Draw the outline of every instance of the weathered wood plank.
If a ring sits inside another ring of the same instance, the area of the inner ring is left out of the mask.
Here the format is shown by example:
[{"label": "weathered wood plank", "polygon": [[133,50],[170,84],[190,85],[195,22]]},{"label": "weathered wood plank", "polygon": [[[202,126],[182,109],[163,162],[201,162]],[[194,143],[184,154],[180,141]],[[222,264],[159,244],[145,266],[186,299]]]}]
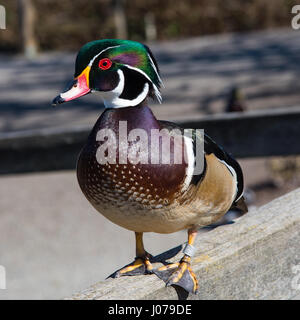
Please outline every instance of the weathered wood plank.
[{"label": "weathered wood plank", "polygon": [[[300,146],[299,142],[300,136],[300,107],[295,108],[289,108],[241,113],[221,114],[213,116],[209,116],[180,123],[184,128],[203,128],[213,139],[236,157],[240,158],[266,156],[291,155],[300,154]],[[21,132],[5,133],[0,133],[0,174],[37,171],[44,171],[66,169],[74,169],[76,164],[76,158],[86,139],[91,128],[83,127],[77,127],[69,129],[56,129],[30,130]]]},{"label": "weathered wood plank", "polygon": [[[207,233],[199,235],[195,245],[197,250],[192,263],[192,267],[199,281],[200,289],[198,295],[190,295],[187,299],[298,299],[300,291],[300,189],[297,189],[242,217],[233,224],[219,227]],[[166,288],[163,282],[154,275],[127,277],[102,281],[83,291],[74,295],[69,299],[156,299],[160,300],[169,299],[177,299],[177,294],[173,288]],[[182,254],[180,253],[169,261],[179,260]]]}]

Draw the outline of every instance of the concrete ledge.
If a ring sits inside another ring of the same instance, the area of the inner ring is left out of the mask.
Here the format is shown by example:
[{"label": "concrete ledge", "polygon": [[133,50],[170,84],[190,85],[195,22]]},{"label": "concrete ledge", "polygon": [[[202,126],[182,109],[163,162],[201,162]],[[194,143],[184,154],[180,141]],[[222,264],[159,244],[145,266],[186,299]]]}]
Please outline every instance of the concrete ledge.
[{"label": "concrete ledge", "polygon": [[[199,235],[196,244],[197,251],[192,263],[192,267],[197,276],[200,286],[199,295],[189,295],[188,299],[298,299],[300,294],[300,189],[297,189],[242,217],[233,224],[219,227],[207,233]],[[174,288],[166,288],[163,282],[154,275],[144,276],[127,277],[102,281],[83,291],[73,295],[70,299],[132,299],[136,300],[145,299],[179,299]],[[182,254],[180,252],[169,261],[179,260]],[[170,251],[162,255],[174,255]],[[181,247],[173,249],[173,253],[178,251]]]}]

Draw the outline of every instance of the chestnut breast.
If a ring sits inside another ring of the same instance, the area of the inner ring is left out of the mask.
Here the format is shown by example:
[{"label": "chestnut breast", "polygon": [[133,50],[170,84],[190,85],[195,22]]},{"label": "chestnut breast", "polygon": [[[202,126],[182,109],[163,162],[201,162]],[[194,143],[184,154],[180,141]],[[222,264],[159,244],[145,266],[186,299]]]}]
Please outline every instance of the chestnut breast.
[{"label": "chestnut breast", "polygon": [[[150,164],[150,152],[148,155],[149,159],[148,163],[142,164],[141,163],[133,164],[127,159],[126,163],[120,160],[120,154],[118,149],[116,152],[115,163],[110,163],[100,164],[96,157],[98,148],[102,145],[103,141],[97,141],[97,135],[99,131],[104,128],[108,128],[112,130],[119,141],[119,121],[126,121],[128,132],[133,129],[142,129],[149,133],[149,138],[151,129],[161,129],[159,123],[153,115],[148,106],[116,109],[108,109],[100,116],[88,138],[88,140],[79,157],[77,165],[77,175],[79,184],[83,192],[89,201],[95,206],[106,209],[120,207],[124,205],[134,207],[155,209],[170,205],[180,193],[185,176],[186,170],[186,164],[161,164],[161,158],[158,164]],[[148,150],[150,150],[151,139],[148,140],[149,146]]]}]

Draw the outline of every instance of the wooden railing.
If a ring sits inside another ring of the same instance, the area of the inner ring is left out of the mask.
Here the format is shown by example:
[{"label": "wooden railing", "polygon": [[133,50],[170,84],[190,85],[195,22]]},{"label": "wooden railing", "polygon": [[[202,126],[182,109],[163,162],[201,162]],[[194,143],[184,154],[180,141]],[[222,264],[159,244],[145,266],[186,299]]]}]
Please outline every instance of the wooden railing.
[{"label": "wooden railing", "polygon": [[[299,249],[300,239],[300,188],[283,196],[256,210],[251,211],[232,224],[221,226],[207,233],[199,235],[195,245],[197,250],[192,262],[192,267],[199,281],[199,291],[197,295],[190,294],[189,296],[179,293],[180,299],[300,299],[300,253]],[[126,277],[101,281],[83,291],[73,295],[70,299],[131,299],[135,300],[144,299],[178,299],[178,293],[171,287],[165,287],[165,283],[153,275],[133,277]],[[182,257],[181,246],[161,255],[163,257],[174,256],[168,261],[177,261]]]}]

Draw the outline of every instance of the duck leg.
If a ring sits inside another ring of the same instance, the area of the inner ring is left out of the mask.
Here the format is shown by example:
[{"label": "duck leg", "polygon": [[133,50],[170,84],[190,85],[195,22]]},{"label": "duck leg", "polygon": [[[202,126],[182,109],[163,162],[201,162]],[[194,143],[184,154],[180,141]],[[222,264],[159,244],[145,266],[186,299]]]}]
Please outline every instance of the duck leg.
[{"label": "duck leg", "polygon": [[197,230],[193,229],[188,229],[188,243],[183,251],[184,255],[180,262],[167,265],[161,267],[153,271],[158,277],[165,281],[167,286],[175,285],[183,288],[188,292],[196,293],[198,289],[198,282],[195,275],[190,266],[191,261],[191,257],[192,257],[194,253],[194,249],[193,244],[197,234]]},{"label": "duck leg", "polygon": [[134,261],[126,266],[118,270],[108,277],[115,278],[117,278],[121,276],[126,276],[141,275],[148,274],[152,273],[153,268],[151,263],[150,260],[152,257],[149,253],[145,251],[143,241],[143,233],[139,232],[135,232],[136,242],[136,257]]}]

